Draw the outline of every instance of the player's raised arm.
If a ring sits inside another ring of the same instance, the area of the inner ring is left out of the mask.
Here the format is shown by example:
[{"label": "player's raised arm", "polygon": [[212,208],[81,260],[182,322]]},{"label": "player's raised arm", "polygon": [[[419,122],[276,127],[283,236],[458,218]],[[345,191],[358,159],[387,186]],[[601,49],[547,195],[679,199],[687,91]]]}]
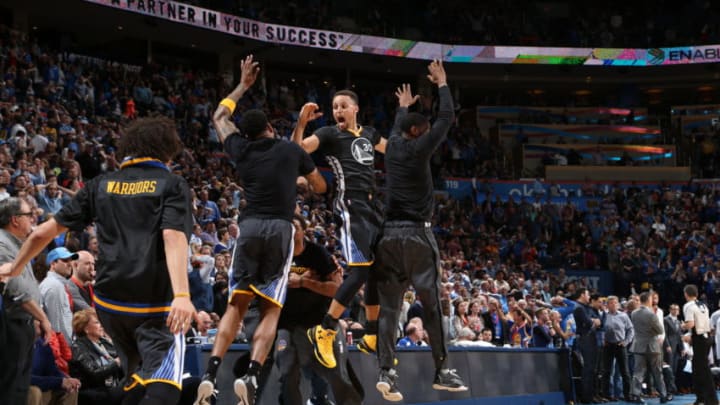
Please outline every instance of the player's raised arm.
[{"label": "player's raised arm", "polygon": [[318,111],[320,107],[315,103],[309,102],[302,106],[292,137],[292,141],[301,146],[307,153],[311,153],[318,149],[319,145],[319,138],[314,134],[304,139],[302,138],[308,123],[322,116],[324,114]]},{"label": "player's raised arm", "polygon": [[397,88],[395,94],[398,100],[398,107],[396,111],[395,120],[390,136],[396,135],[400,136],[402,132],[400,124],[408,112],[408,108],[414,104],[419,100],[420,95],[413,95],[410,84],[406,83]]},{"label": "player's raised arm", "polygon": [[220,142],[223,143],[227,137],[233,133],[238,132],[237,128],[230,118],[235,110],[237,103],[243,96],[248,89],[251,88],[257,79],[260,69],[257,62],[253,60],[253,55],[248,55],[241,63],[241,79],[237,87],[220,102],[213,116],[213,124],[219,137]]}]

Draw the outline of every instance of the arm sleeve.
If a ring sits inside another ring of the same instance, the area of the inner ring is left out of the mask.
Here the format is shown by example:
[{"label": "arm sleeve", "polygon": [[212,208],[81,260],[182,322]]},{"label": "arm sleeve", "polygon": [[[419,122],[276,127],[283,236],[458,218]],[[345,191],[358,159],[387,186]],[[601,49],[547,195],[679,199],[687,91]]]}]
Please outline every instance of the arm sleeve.
[{"label": "arm sleeve", "polygon": [[581,330],[585,331],[591,328],[592,322],[591,318],[587,314],[583,307],[576,307],[573,313],[576,323],[578,330],[583,329]]},{"label": "arm sleeve", "polygon": [[690,305],[686,305],[683,309],[684,320],[687,322],[688,321],[693,321],[695,320],[693,315],[692,306]]},{"label": "arm sleeve", "polygon": [[82,230],[87,224],[91,223],[93,219],[92,208],[92,192],[97,186],[96,180],[91,180],[87,185],[77,192],[77,193],[54,217],[59,224],[73,230]]},{"label": "arm sleeve", "polygon": [[91,375],[96,380],[101,380],[119,371],[120,367],[115,361],[111,361],[107,365],[101,366],[93,359],[92,355],[83,350],[74,350],[74,356],[72,361],[81,369],[84,375]]},{"label": "arm sleeve", "polygon": [[565,318],[574,312],[575,307],[573,302],[573,306],[557,307],[553,307],[553,309],[560,313],[562,318],[564,319]]},{"label": "arm sleeve", "polygon": [[659,320],[657,316],[653,313],[653,319],[651,323],[652,327],[652,332],[659,337],[664,337],[664,331],[662,325]]},{"label": "arm sleeve", "polygon": [[300,157],[299,160],[299,174],[304,176],[309,174],[314,171],[316,167],[312,159],[309,154],[304,151],[298,144],[290,143],[291,147],[295,148]]},{"label": "arm sleeve", "polygon": [[330,126],[326,126],[318,129],[314,134],[318,137],[319,143],[318,151],[319,149],[324,153],[328,148],[328,147],[334,143],[336,137],[335,134],[335,128]]},{"label": "arm sleeve", "polygon": [[[552,342],[552,338],[549,333],[549,331],[544,328],[543,327],[538,325],[534,327],[532,332],[534,337],[535,333],[543,337],[544,340],[548,342]],[[543,346],[534,346],[534,340],[533,342],[533,346],[536,347],[545,347]]]},{"label": "arm sleeve", "polygon": [[625,337],[625,345],[627,348],[631,344],[634,339],[634,328],[630,319],[628,316],[624,316],[626,332]]},{"label": "arm sleeve", "polygon": [[408,111],[408,107],[398,107],[396,111],[394,124],[390,133],[390,137],[401,136],[402,132],[401,125],[402,121],[407,115]]},{"label": "arm sleeve", "polygon": [[185,180],[177,176],[176,181],[173,185],[169,186],[165,193],[164,199],[161,229],[170,229],[179,231],[184,233],[189,240],[192,227],[192,222],[190,194],[188,186]]},{"label": "arm sleeve", "polygon": [[454,120],[454,113],[452,97],[448,86],[444,86],[439,89],[440,106],[438,116],[436,120],[433,124],[429,134],[419,137],[417,143],[418,152],[425,154],[432,154],[437,148],[446,138],[449,130]]},{"label": "arm sleeve", "polygon": [[230,157],[231,162],[234,164],[239,155],[241,150],[244,148],[248,141],[240,133],[236,132],[231,134],[226,138],[223,146],[225,151]]},{"label": "arm sleeve", "polygon": [[74,284],[69,286],[73,301],[73,308],[70,309],[75,312],[86,309],[90,308],[84,297],[82,296],[78,287]]}]

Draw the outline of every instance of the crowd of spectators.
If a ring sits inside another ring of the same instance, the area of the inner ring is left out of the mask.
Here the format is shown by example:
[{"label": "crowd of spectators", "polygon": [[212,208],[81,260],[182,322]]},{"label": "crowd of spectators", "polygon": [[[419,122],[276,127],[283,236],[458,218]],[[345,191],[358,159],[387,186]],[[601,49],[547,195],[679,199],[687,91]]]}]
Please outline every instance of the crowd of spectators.
[{"label": "crowd of spectators", "polygon": [[628,2],[612,1],[588,5],[569,1],[536,2],[525,0],[502,1],[496,0],[476,5],[460,0],[441,1],[424,0],[411,3],[401,2],[366,1],[360,6],[323,0],[310,0],[276,4],[254,0],[197,0],[192,3],[260,21],[347,32],[455,44],[502,45],[644,48],[700,45],[718,43],[720,8],[714,2],[697,0],[680,4],[664,1],[648,1]]},{"label": "crowd of spectators", "polygon": [[[660,306],[683,302],[682,287],[688,283],[699,285],[704,300],[715,310],[720,292],[720,222],[718,215],[720,192],[714,184],[691,183],[677,191],[662,184],[595,190],[591,184],[582,193],[598,198],[598,206],[582,209],[570,201],[559,205],[551,201],[552,191],[516,199],[494,193],[490,181],[478,182],[475,193],[486,198],[459,200],[441,196],[436,204],[433,227],[442,257],[443,301],[450,337],[460,345],[489,344],[526,347],[539,341],[519,330],[531,330],[538,324],[561,335],[569,333],[565,327],[554,327],[563,318],[542,309],[569,305],[565,299],[590,286],[588,278],[568,276],[570,270],[585,269],[614,274],[614,294],[627,299],[637,292],[651,289],[660,293]],[[222,76],[190,69],[158,66],[134,67],[60,54],[0,25],[0,132],[0,199],[15,195],[30,203],[39,222],[52,215],[90,179],[106,171],[117,170],[123,157],[115,155],[115,145],[124,124],[138,116],[160,113],[174,118],[186,147],[171,169],[188,180],[193,196],[195,224],[191,240],[191,258],[188,264],[193,300],[198,309],[209,313],[209,324],[223,313],[228,291],[227,277],[231,250],[238,235],[237,221],[245,205],[242,186],[237,184],[209,121],[218,99],[229,90]],[[264,107],[281,136],[287,136],[293,125],[297,108],[306,100],[326,105],[335,89],[321,84],[274,82],[268,77],[263,86],[253,89],[238,105],[239,116],[248,108]],[[456,127],[432,164],[439,178],[460,174],[486,178],[497,178],[492,141],[474,136],[473,128]],[[330,251],[343,264],[329,202],[333,195],[319,197],[300,185],[298,192],[299,207],[309,224],[306,236]],[[384,94],[373,96],[361,93],[363,121],[388,131],[392,116],[392,87]],[[422,334],[422,306],[408,290],[407,309],[398,330],[407,332],[405,344],[419,344]],[[83,249],[97,256],[97,244],[92,226],[81,233],[70,233],[54,242],[74,252]],[[345,321],[360,325],[365,318],[361,293],[349,308]],[[434,101],[427,96],[421,103],[421,112],[431,113]],[[35,261],[39,280],[48,270],[44,260]],[[567,344],[562,341],[553,338],[542,345]],[[352,329],[362,334],[361,325]]]}]

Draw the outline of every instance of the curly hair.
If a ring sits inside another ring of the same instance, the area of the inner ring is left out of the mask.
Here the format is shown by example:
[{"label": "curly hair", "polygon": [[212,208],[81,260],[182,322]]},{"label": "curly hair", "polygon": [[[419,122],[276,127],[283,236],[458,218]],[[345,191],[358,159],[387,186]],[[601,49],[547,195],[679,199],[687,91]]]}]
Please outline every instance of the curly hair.
[{"label": "curly hair", "polygon": [[72,323],[72,327],[73,331],[76,336],[85,336],[85,328],[93,318],[97,318],[97,314],[93,308],[89,308],[76,312],[73,316]]},{"label": "curly hair", "polygon": [[130,125],[125,128],[123,135],[119,142],[118,152],[120,157],[131,157],[135,158],[144,157],[154,158],[164,162],[170,161],[182,151],[182,143],[178,136],[175,124],[171,119],[164,117],[153,117],[151,118],[143,118],[133,121]]}]

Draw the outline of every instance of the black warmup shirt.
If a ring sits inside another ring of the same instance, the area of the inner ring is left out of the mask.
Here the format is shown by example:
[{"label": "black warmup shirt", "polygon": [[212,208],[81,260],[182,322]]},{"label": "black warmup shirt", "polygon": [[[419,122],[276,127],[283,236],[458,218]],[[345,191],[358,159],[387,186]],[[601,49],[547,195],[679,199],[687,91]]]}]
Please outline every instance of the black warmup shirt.
[{"label": "black warmup shirt", "polygon": [[227,138],[224,145],[226,151],[234,162],[244,187],[247,206],[241,216],[246,217],[283,219],[292,221],[296,203],[297,192],[296,183],[297,177],[307,175],[316,168],[310,156],[298,145],[287,140],[267,138],[251,141],[236,132]]},{"label": "black warmup shirt", "polygon": [[[278,328],[289,328],[297,326],[310,327],[321,322],[328,308],[332,298],[321,295],[305,288],[288,288],[286,298],[278,324]],[[314,243],[305,241],[305,250],[299,255],[294,257],[290,271],[295,273],[302,274],[310,270],[314,271],[319,277],[321,281],[328,281],[331,275],[336,270],[335,265],[326,249]]]},{"label": "black warmup shirt", "polygon": [[430,221],[433,209],[433,185],[430,164],[430,160],[434,152],[445,139],[454,118],[453,102],[448,86],[444,86],[439,89],[440,103],[440,109],[436,120],[428,133],[412,139],[403,136],[399,127],[400,123],[407,113],[407,108],[398,108],[392,134],[388,141],[386,148],[385,160],[388,201],[385,220]]},{"label": "black warmup shirt", "polygon": [[73,230],[79,231],[95,220],[100,251],[97,263],[96,283],[94,287],[97,307],[111,312],[128,313],[136,315],[156,315],[172,301],[173,294],[167,267],[162,233],[165,228],[181,231],[189,238],[192,226],[191,203],[188,185],[183,178],[172,173],[160,161],[140,158],[123,163],[121,170],[92,179],[54,217],[58,223]]},{"label": "black warmup shirt", "polygon": [[330,165],[336,177],[337,183],[337,196],[342,198],[346,191],[352,191],[366,193],[375,193],[374,156],[374,146],[380,142],[381,137],[375,129],[370,127],[361,127],[357,134],[347,130],[341,130],[336,126],[326,126],[316,131],[315,135],[319,138],[320,144],[318,151],[323,154]]}]

